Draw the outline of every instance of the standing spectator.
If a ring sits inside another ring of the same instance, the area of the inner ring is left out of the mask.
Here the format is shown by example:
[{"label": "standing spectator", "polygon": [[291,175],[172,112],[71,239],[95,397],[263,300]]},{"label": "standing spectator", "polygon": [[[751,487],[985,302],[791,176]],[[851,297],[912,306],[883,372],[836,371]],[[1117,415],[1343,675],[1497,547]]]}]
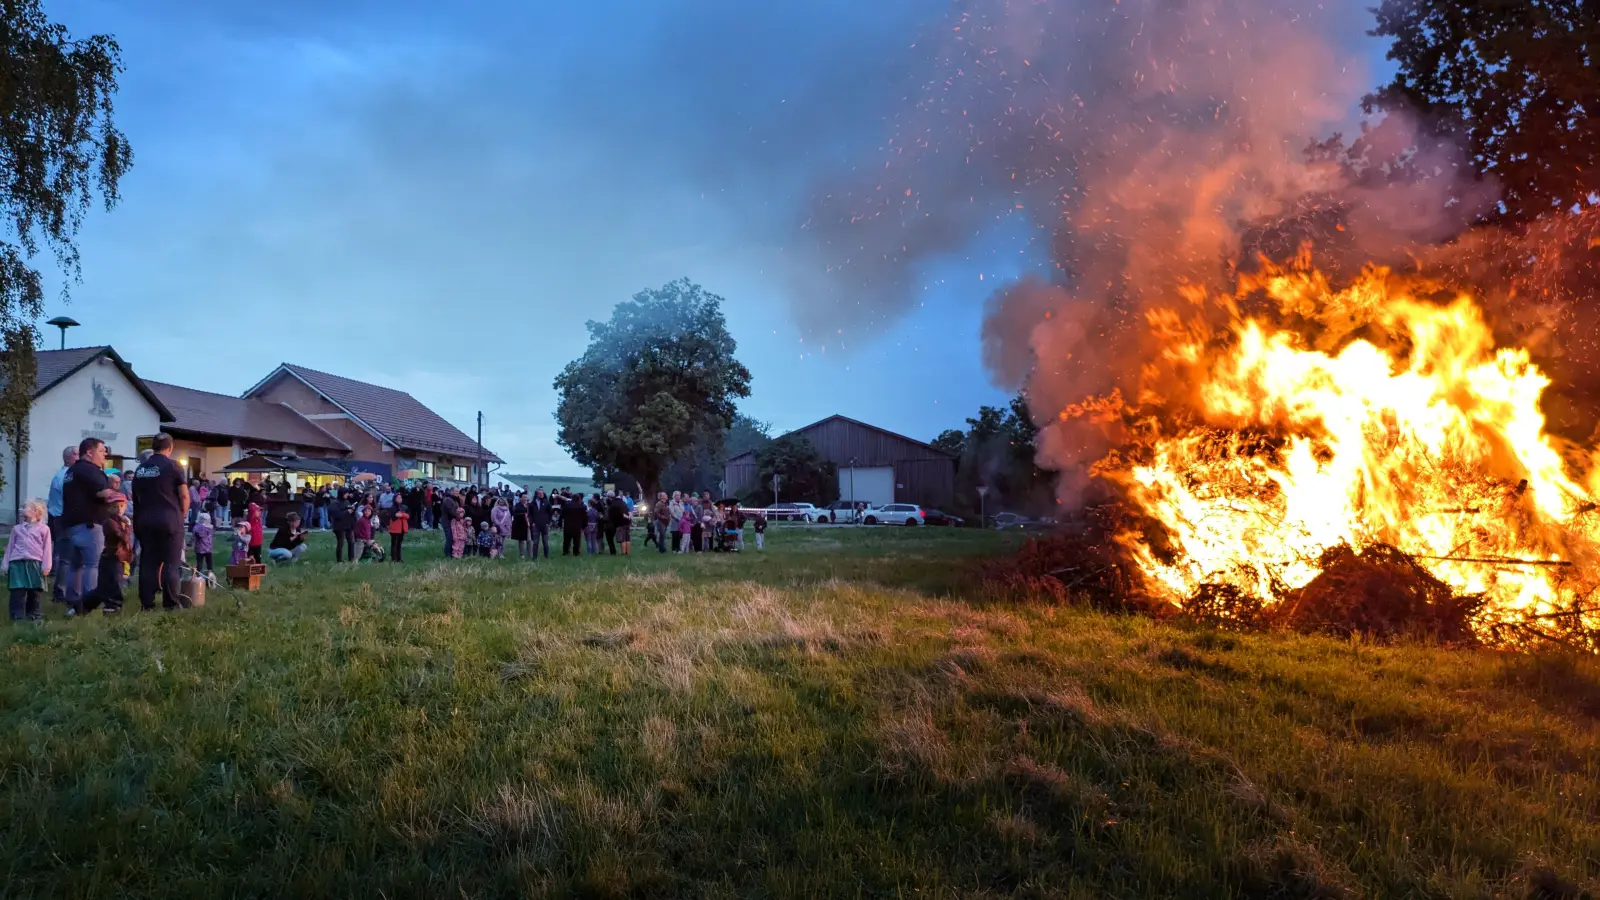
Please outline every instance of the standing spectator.
[{"label": "standing spectator", "polygon": [[519,558],[527,558],[529,554],[530,530],[529,496],[524,492],[519,494],[511,508],[511,539],[516,544]]},{"label": "standing spectator", "polygon": [[760,511],[755,514],[754,523],[754,528],[757,550],[764,550],[764,538],[767,526],[767,519],[764,511]]},{"label": "standing spectator", "polygon": [[601,495],[596,493],[590,499],[585,509],[585,538],[586,546],[589,555],[598,555],[600,547],[599,535],[601,518]]},{"label": "standing spectator", "polygon": [[190,502],[187,480],[179,466],[172,461],[173,439],[168,433],[158,433],[152,440],[152,455],[135,470],[133,480],[134,507],[133,520],[135,537],[140,546],[138,595],[142,610],[153,610],[156,590],[162,590],[164,610],[179,608],[179,586],[185,546],[184,527],[188,517]]},{"label": "standing spectator", "polygon": [[345,492],[341,492],[329,502],[327,509],[336,544],[335,562],[343,562],[347,552],[352,563],[358,560],[356,551],[354,530],[356,525],[356,511],[352,507],[350,498]]},{"label": "standing spectator", "polygon": [[195,524],[192,529],[195,555],[195,572],[210,575],[213,570],[214,529],[210,514],[202,512],[197,515]]},{"label": "standing spectator", "polygon": [[[95,599],[108,614],[119,612],[125,603],[122,590],[130,575],[136,546],[131,519],[124,513],[128,503],[119,492],[112,502],[110,514],[103,526],[105,545],[100,559]],[[115,482],[118,476],[111,476]],[[131,476],[124,481],[131,481]]]},{"label": "standing spectator", "polygon": [[79,454],[78,447],[63,448],[62,455],[63,464],[52,479],[49,489],[47,501],[47,525],[51,533],[54,556],[51,569],[55,573],[52,590],[52,599],[58,602],[64,600],[64,586],[62,575],[61,556],[65,546],[63,520],[63,495],[65,480],[70,467],[77,461]]},{"label": "standing spectator", "polygon": [[214,502],[219,527],[231,527],[232,517],[231,496],[232,492],[226,479],[224,478],[218,480],[211,492],[211,498]]},{"label": "standing spectator", "polygon": [[424,491],[418,484],[407,488],[405,494],[405,504],[410,520],[408,529],[420,527],[424,517]]},{"label": "standing spectator", "polygon": [[104,548],[103,524],[110,513],[112,500],[118,493],[111,488],[103,468],[106,456],[106,446],[98,438],[85,438],[79,445],[78,459],[70,466],[63,483],[63,522],[67,546],[62,555],[65,582],[63,599],[69,616],[88,611],[97,602],[92,600],[97,585],[100,557]]},{"label": "standing spectator", "polygon": [[392,513],[388,528],[390,539],[390,562],[395,563],[403,562],[403,544],[405,536],[410,531],[410,513],[406,506],[397,504]]},{"label": "standing spectator", "polygon": [[551,501],[546,495],[542,488],[536,490],[529,511],[532,529],[533,555],[537,559],[542,546],[545,559],[549,559],[549,534],[552,517]]},{"label": "standing spectator", "polygon": [[[622,496],[616,492],[612,492],[607,502],[605,509],[606,516],[605,521],[606,528],[605,537],[609,555],[617,555],[617,545],[619,538],[619,531],[626,528],[629,520],[627,504]],[[627,540],[627,535],[622,535],[621,540]]]},{"label": "standing spectator", "polygon": [[453,553],[452,549],[453,543],[452,535],[455,527],[455,522],[462,510],[454,489],[442,493],[440,500],[440,507],[439,516],[436,520],[446,533],[443,541],[445,558],[459,558],[460,554]]},{"label": "standing spectator", "polygon": [[318,523],[321,530],[326,531],[331,530],[331,518],[330,507],[332,499],[332,492],[329,487],[324,486],[316,492],[314,499]]},{"label": "standing spectator", "polygon": [[251,560],[257,563],[262,563],[262,551],[264,544],[264,512],[258,498],[253,498],[245,509],[244,515],[250,530],[250,542],[248,554]]},{"label": "standing spectator", "polygon": [[449,523],[446,544],[446,554],[448,558],[462,558],[468,545],[473,539],[471,529],[466,518],[464,509],[457,506]]},{"label": "standing spectator", "polygon": [[655,538],[659,553],[667,553],[667,535],[674,530],[672,526],[674,522],[671,511],[671,505],[665,492],[660,492],[657,496],[654,507],[650,510],[655,526]]},{"label": "standing spectator", "polygon": [[54,559],[53,544],[50,528],[45,520],[48,516],[47,505],[36,500],[30,500],[22,506],[23,522],[14,527],[9,537],[3,558],[8,577],[10,620],[15,621],[29,620],[37,622],[43,619],[39,598],[44,588],[43,578],[50,574]]},{"label": "standing spectator", "polygon": [[392,486],[385,483],[379,495],[378,502],[378,512],[380,519],[380,526],[386,527],[395,505],[395,496]]},{"label": "standing spectator", "polygon": [[582,494],[573,495],[569,492],[563,495],[561,506],[563,532],[562,555],[579,556],[583,556],[582,541],[583,530],[586,520],[586,514]]},{"label": "standing spectator", "polygon": [[437,520],[436,501],[436,492],[431,483],[424,481],[421,486],[421,512],[420,527],[426,530],[433,528]]},{"label": "standing spectator", "polygon": [[499,546],[503,550],[505,541],[512,534],[513,526],[513,520],[507,499],[502,496],[496,500],[490,514],[490,521],[499,540]]}]

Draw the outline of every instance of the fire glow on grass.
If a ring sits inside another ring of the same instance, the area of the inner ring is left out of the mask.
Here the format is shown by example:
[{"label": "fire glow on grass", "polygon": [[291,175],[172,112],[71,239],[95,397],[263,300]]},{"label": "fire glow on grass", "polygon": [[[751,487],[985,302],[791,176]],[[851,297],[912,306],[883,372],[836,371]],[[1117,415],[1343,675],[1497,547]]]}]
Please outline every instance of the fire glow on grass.
[{"label": "fire glow on grass", "polygon": [[[1374,266],[1347,288],[1334,289],[1303,255],[1295,265],[1246,276],[1233,296],[1189,290],[1179,306],[1151,311],[1146,318],[1153,348],[1143,373],[1144,395],[1117,416],[1132,427],[1132,440],[1096,466],[1095,474],[1120,482],[1136,508],[1163,525],[1165,534],[1128,533],[1121,536],[1154,591],[1181,605],[1204,585],[1229,584],[1271,607],[1317,576],[1319,558],[1328,548],[1386,543],[1406,553],[1458,593],[1484,596],[1484,616],[1505,619],[1569,612],[1594,590],[1600,520],[1592,500],[1600,487],[1594,455],[1547,435],[1539,398],[1550,382],[1522,349],[1497,347],[1479,305],[1464,295],[1444,304],[1416,298],[1428,290]],[[1063,417],[1098,416],[1124,405],[1117,396],[1067,409]]]}]

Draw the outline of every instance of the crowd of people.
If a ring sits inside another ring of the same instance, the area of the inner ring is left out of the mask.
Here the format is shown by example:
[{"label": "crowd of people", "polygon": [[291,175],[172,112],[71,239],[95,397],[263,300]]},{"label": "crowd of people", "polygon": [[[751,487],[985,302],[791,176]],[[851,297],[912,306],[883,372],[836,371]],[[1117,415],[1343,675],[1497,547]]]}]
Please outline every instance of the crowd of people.
[{"label": "crowd of people", "polygon": [[[561,556],[631,555],[634,530],[643,531],[645,545],[663,553],[743,551],[745,529],[752,524],[757,548],[763,548],[767,523],[764,514],[747,515],[733,502],[714,502],[709,494],[659,493],[651,505],[626,492],[516,491],[510,488],[444,487],[424,481],[293,488],[288,482],[190,479],[172,459],[173,439],[160,433],[130,472],[107,473],[105,444],[93,437],[63,451],[63,466],[52,481],[47,501],[28,501],[4,551],[12,619],[41,620],[45,579],[53,576],[52,599],[64,604],[69,618],[98,609],[112,616],[124,607],[123,589],[137,569],[139,607],[151,611],[159,594],[165,610],[183,608],[180,582],[185,572],[202,579],[212,577],[215,543],[223,532],[230,538],[229,564],[300,561],[313,528],[333,533],[336,563],[373,561],[404,562],[406,536],[414,529],[442,531],[444,557],[505,557],[511,547],[520,559],[551,558],[551,532],[560,535]],[[293,505],[268,545],[265,532],[269,499]],[[387,551],[379,542],[387,533]]]}]

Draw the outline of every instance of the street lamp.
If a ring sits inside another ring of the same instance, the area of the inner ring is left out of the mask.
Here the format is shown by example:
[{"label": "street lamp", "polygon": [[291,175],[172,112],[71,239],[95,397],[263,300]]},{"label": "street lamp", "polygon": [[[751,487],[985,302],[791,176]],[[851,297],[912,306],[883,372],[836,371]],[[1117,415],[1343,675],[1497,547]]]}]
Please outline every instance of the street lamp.
[{"label": "street lamp", "polygon": [[859,524],[859,519],[856,508],[856,499],[854,496],[854,472],[856,465],[856,459],[852,456],[849,461],[850,469],[850,504],[852,524]]},{"label": "street lamp", "polygon": [[988,486],[978,486],[976,489],[980,497],[980,527],[987,527],[986,514],[986,496],[989,490]]}]

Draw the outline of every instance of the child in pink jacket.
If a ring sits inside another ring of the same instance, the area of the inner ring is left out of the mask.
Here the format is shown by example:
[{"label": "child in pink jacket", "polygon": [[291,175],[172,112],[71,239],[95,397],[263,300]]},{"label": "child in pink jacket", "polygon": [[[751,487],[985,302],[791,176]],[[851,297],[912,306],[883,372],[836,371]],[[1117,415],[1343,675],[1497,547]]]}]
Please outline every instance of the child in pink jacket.
[{"label": "child in pink jacket", "polygon": [[37,622],[43,619],[39,599],[44,588],[43,577],[50,575],[53,556],[53,541],[45,521],[46,505],[39,500],[30,500],[23,507],[23,521],[14,528],[7,543],[3,558],[8,577],[10,617],[13,621],[29,620]]}]

